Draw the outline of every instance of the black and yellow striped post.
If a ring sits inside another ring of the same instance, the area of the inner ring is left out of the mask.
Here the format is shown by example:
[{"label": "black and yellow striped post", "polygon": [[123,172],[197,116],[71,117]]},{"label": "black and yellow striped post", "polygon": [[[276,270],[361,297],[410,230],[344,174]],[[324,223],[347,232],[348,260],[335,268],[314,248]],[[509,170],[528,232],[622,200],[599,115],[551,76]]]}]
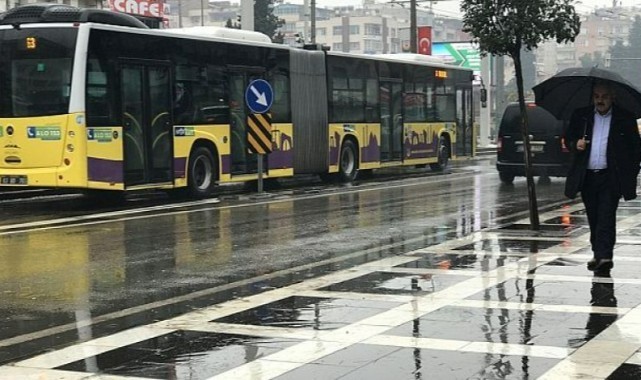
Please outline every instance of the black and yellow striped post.
[{"label": "black and yellow striped post", "polygon": [[247,122],[247,136],[249,152],[258,154],[257,162],[258,180],[258,194],[262,193],[263,187],[262,179],[263,175],[263,155],[271,153],[272,149],[271,118],[271,113],[265,113],[261,114],[257,113],[252,113],[248,115]]},{"label": "black and yellow striped post", "polygon": [[258,154],[267,154],[271,153],[272,147],[271,122],[271,114],[267,113],[263,114],[257,114],[253,113],[248,115],[247,123],[248,129],[247,134],[248,144],[250,152]]}]

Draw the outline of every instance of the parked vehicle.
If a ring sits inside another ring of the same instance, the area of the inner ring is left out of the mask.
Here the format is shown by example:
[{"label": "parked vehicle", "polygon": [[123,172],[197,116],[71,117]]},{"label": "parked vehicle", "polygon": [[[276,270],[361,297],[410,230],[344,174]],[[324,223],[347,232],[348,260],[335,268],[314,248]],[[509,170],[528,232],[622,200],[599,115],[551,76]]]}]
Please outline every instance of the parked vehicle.
[{"label": "parked vehicle", "polygon": [[[534,176],[547,177],[565,177],[570,165],[571,155],[565,144],[564,137],[564,130],[566,123],[557,119],[547,111],[532,102],[527,102],[528,127],[532,157],[532,172]],[[512,183],[516,176],[525,176],[524,147],[521,129],[521,115],[518,103],[510,103],[506,108],[500,123],[497,144],[497,161],[496,166],[502,183]]]}]

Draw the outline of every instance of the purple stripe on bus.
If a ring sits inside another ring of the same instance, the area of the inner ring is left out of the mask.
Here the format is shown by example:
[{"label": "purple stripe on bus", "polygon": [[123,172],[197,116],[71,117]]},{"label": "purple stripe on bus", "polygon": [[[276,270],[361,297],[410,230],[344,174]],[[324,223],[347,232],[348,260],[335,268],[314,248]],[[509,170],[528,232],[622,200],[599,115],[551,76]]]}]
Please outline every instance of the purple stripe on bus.
[{"label": "purple stripe on bus", "polygon": [[114,183],[124,183],[123,172],[123,162],[89,157],[88,160],[88,179],[92,181]]},{"label": "purple stripe on bus", "polygon": [[291,150],[284,151],[278,150],[273,150],[268,156],[268,169],[288,169],[293,167],[293,151]]},{"label": "purple stripe on bus", "polygon": [[185,178],[186,172],[187,157],[178,157],[174,159],[174,178]]},{"label": "purple stripe on bus", "polygon": [[376,162],[380,160],[380,150],[378,142],[376,137],[374,134],[370,134],[368,144],[361,149],[361,162],[365,163],[368,162]]},{"label": "purple stripe on bus", "polygon": [[223,174],[227,174],[231,173],[231,160],[230,155],[222,155],[221,158],[221,162],[222,168],[221,173]]},{"label": "purple stripe on bus", "polygon": [[404,142],[405,158],[412,159],[434,157],[436,157],[439,143],[439,136],[435,133],[432,134],[431,143],[426,143],[427,139],[427,132],[424,131],[420,134],[412,131],[411,135],[407,136]]}]

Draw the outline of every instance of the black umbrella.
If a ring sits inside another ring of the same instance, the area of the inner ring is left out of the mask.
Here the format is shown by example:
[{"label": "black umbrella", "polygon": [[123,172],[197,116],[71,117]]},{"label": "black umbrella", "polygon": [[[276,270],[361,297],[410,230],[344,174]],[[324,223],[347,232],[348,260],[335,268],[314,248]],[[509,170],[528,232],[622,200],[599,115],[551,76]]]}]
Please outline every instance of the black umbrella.
[{"label": "black umbrella", "polygon": [[575,109],[592,105],[592,93],[594,84],[601,81],[610,83],[616,92],[615,105],[625,109],[634,114],[636,118],[641,118],[641,91],[617,73],[596,67],[590,68],[570,68],[563,70],[552,77],[534,86],[535,103],[548,111],[561,120],[568,120]]}]

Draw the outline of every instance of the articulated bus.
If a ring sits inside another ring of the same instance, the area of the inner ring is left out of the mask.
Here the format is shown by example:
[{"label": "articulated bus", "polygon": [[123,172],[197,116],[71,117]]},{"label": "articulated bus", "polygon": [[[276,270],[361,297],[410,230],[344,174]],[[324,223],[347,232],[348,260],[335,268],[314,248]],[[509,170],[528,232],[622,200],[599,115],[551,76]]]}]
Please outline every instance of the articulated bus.
[{"label": "articulated bus", "polygon": [[[95,9],[82,9],[60,4],[32,4],[10,9],[0,19],[0,187],[26,187],[124,191],[148,189],[172,189],[198,199],[214,194],[216,183],[257,180],[258,158],[262,159],[263,178],[269,179],[304,174],[319,174],[321,178],[351,182],[359,172],[395,166],[428,167],[441,171],[450,160],[474,155],[475,140],[472,98],[472,71],[399,55],[358,55],[327,51],[321,48],[294,48],[254,38],[258,33],[220,29],[222,34],[205,36],[178,30],[149,29],[133,16]],[[273,101],[268,113],[271,120],[271,153],[262,155],[250,153],[247,128],[250,112],[245,95],[251,82],[260,78],[273,88]]]}]

